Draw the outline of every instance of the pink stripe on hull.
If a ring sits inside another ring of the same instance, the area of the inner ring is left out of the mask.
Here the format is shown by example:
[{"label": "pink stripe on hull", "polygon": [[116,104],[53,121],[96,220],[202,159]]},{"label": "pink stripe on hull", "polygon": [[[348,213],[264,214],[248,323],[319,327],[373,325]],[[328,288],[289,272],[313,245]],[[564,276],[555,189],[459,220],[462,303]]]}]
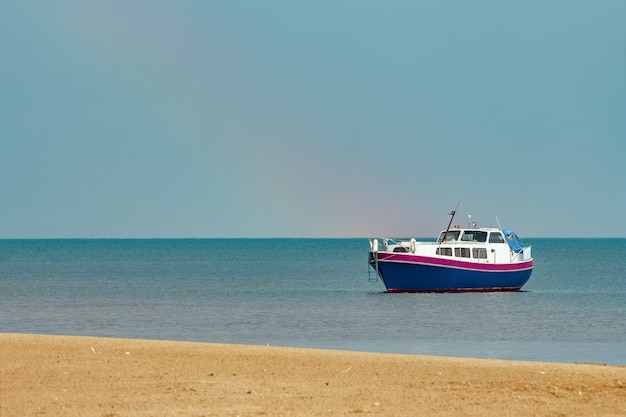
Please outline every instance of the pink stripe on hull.
[{"label": "pink stripe on hull", "polygon": [[482,271],[515,271],[532,269],[533,265],[533,260],[510,264],[479,263],[458,261],[450,259],[428,257],[413,255],[409,255],[398,253],[389,254],[378,252],[378,262],[406,263],[426,265]]}]

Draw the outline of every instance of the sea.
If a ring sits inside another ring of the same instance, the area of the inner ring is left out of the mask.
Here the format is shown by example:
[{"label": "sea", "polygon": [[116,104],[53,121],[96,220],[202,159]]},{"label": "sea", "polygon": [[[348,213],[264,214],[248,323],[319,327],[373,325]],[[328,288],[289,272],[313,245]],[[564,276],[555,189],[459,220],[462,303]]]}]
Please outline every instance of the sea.
[{"label": "sea", "polygon": [[626,365],[626,239],[562,239],[544,238],[522,239],[531,246],[535,264],[533,274],[522,291],[509,293],[388,294],[368,266],[368,239],[275,239],[0,239],[0,332],[69,335],[300,347],[322,349],[553,362]]}]

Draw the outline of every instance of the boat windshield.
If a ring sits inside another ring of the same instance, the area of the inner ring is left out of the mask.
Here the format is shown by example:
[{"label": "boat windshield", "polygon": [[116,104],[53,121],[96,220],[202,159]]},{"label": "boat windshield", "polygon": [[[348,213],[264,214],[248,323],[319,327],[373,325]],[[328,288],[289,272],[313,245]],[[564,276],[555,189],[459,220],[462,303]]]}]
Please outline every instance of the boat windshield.
[{"label": "boat windshield", "polygon": [[446,242],[453,241],[457,241],[461,232],[458,230],[451,230],[446,233],[445,230],[441,233],[437,241],[438,242],[442,242],[444,241],[444,237],[445,235],[445,240]]},{"label": "boat windshield", "polygon": [[473,242],[486,242],[487,238],[487,232],[483,231],[475,230],[466,230],[463,234],[461,239],[462,241]]},{"label": "boat windshield", "polygon": [[504,238],[500,232],[491,232],[489,238],[489,243],[505,243],[505,242]]}]

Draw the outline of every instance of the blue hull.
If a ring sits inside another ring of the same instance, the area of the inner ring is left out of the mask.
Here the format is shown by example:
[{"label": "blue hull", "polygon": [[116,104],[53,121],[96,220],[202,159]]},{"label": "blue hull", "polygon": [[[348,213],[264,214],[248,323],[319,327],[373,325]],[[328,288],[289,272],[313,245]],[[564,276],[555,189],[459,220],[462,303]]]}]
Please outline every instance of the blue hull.
[{"label": "blue hull", "polygon": [[[378,274],[389,292],[476,292],[499,291],[519,291],[529,279],[532,272],[532,263],[518,269],[494,270],[496,269],[484,270],[473,268],[464,268],[414,263],[390,262],[378,262]],[[371,266],[375,269],[373,262]]]}]

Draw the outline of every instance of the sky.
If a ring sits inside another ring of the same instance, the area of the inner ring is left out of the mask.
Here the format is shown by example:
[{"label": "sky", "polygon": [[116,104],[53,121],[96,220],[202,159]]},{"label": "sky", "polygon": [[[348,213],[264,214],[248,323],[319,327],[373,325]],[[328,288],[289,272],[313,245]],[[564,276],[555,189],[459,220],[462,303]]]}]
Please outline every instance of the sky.
[{"label": "sky", "polygon": [[109,0],[10,0],[0,3],[0,219],[0,238],[356,237],[435,236],[448,225],[450,211],[460,202],[454,224],[467,225],[468,215],[481,226],[512,228],[522,237],[626,237],[626,4],[623,0],[475,1],[268,0]]}]

